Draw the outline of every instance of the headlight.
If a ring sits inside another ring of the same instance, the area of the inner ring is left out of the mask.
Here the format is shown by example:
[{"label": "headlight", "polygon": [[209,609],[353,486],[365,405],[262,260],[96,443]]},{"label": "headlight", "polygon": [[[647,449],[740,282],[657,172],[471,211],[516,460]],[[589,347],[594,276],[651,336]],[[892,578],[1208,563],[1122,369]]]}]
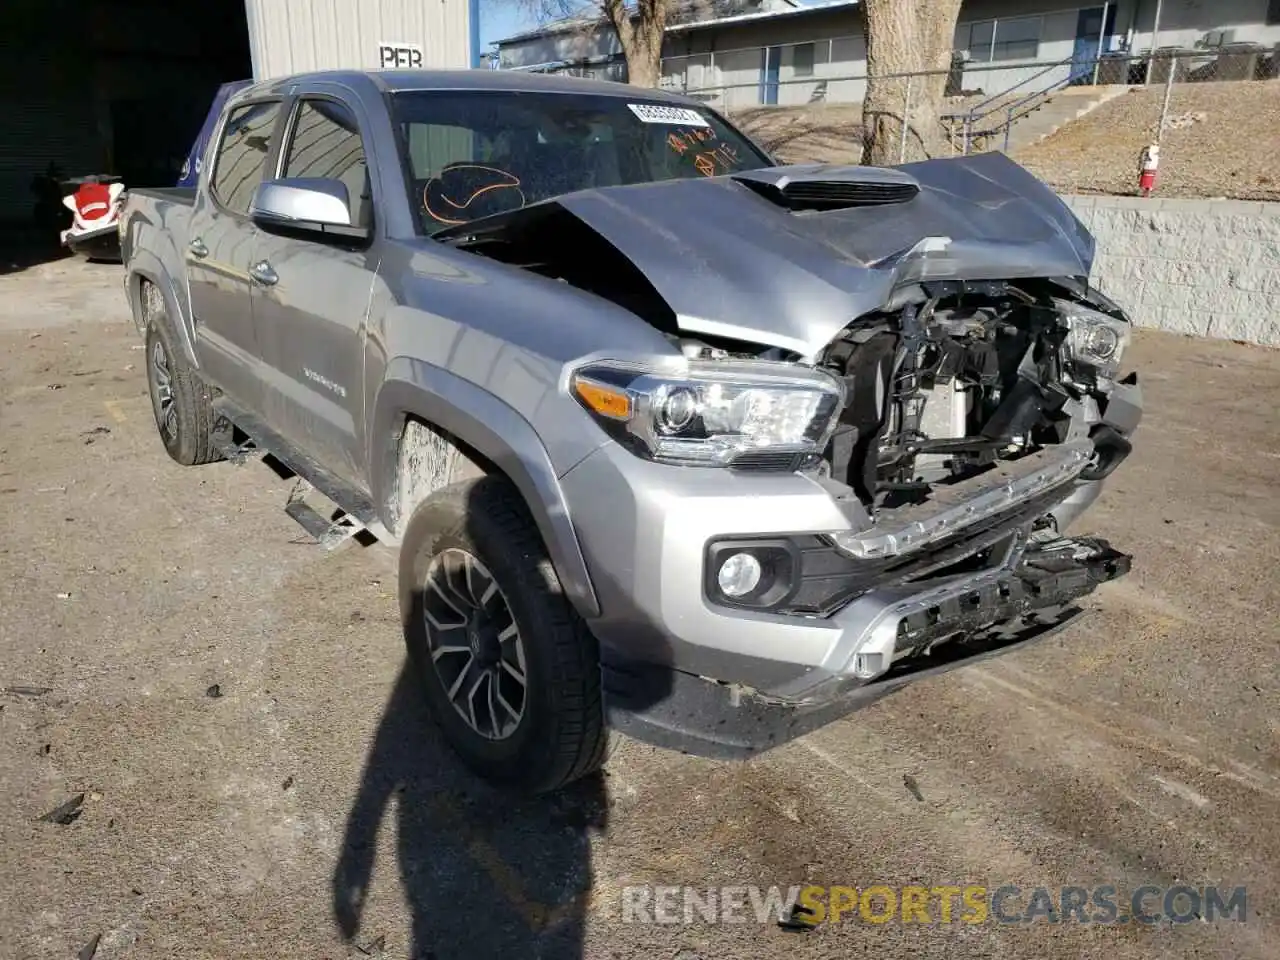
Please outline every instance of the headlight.
[{"label": "headlight", "polygon": [[572,394],[613,436],[629,442],[638,453],[658,461],[685,465],[726,466],[747,453],[821,454],[833,432],[843,400],[842,384],[822,372],[803,367],[756,361],[689,362],[683,374],[666,374],[608,362],[591,364],[575,371],[571,379]]},{"label": "headlight", "polygon": [[1112,380],[1118,372],[1122,356],[1130,341],[1130,323],[1070,301],[1056,300],[1056,305],[1068,332],[1064,345],[1068,361],[1086,365],[1096,371],[1096,375]]}]

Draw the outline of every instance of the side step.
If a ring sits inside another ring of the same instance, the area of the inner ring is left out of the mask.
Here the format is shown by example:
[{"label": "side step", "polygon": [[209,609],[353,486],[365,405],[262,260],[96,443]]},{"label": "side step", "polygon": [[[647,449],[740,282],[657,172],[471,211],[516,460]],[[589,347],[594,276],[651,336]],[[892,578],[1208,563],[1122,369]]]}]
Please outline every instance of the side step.
[{"label": "side step", "polygon": [[[224,395],[213,401],[214,412],[220,417],[217,429],[219,448],[231,463],[241,464],[251,457],[261,457],[269,454],[294,473],[297,479],[285,505],[285,512],[327,550],[333,550],[364,530],[383,542],[395,543],[378,518],[373,503],[368,494],[337,477],[255,416],[237,405]],[[314,493],[326,499],[338,509],[319,509],[307,500]],[[235,427],[249,438],[237,444],[234,438]]]},{"label": "side step", "polygon": [[310,483],[300,480],[290,493],[284,511],[301,526],[327,550],[333,550],[352,537],[366,529],[366,525],[340,507],[333,519],[328,518],[304,499],[314,488]]}]

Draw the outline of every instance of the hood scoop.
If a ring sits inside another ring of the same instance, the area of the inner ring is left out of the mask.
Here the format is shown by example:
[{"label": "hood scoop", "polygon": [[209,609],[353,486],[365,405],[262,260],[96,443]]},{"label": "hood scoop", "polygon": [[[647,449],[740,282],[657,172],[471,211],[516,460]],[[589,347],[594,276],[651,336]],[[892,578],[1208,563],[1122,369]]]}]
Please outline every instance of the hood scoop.
[{"label": "hood scoop", "polygon": [[915,198],[920,192],[920,185],[913,177],[899,170],[879,167],[804,165],[769,168],[741,173],[731,178],[779,205],[794,210],[831,210],[905,203]]}]

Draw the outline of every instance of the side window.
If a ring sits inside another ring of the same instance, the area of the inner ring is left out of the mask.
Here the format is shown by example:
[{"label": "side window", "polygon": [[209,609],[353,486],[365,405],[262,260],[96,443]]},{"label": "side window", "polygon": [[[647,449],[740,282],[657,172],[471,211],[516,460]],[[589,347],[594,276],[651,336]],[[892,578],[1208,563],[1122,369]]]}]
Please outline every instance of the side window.
[{"label": "side window", "polygon": [[305,100],[300,104],[286,156],[283,176],[291,178],[322,178],[339,180],[346,185],[353,224],[367,227],[372,216],[371,192],[364,149],[356,119],[347,106],[328,100]]},{"label": "side window", "polygon": [[280,106],[278,102],[252,104],[238,108],[230,116],[223,132],[216,157],[211,185],[213,195],[224,206],[237,213],[247,214],[254,190],[261,181],[266,160],[270,152]]}]

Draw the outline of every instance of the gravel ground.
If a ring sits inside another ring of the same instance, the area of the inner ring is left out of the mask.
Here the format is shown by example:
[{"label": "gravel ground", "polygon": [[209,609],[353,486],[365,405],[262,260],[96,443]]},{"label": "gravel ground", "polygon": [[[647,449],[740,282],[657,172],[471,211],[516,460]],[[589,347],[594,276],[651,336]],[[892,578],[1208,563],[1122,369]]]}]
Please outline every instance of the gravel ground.
[{"label": "gravel ground", "polygon": [[[1255,82],[1180,83],[1173,88],[1169,113],[1171,123],[1163,139],[1158,196],[1280,200],[1280,80]],[[1062,193],[1093,193],[1128,195],[1136,193],[1137,163],[1141,150],[1151,141],[1162,110],[1163,88],[1135,89],[1106,103],[1036,144],[1014,151],[1013,157]],[[734,112],[734,119],[755,139],[785,162],[859,163],[861,105],[835,104],[788,108],[758,108]]]},{"label": "gravel ground", "polygon": [[[1280,632],[1279,352],[1139,331],[1133,351],[1150,410],[1135,452],[1083,525],[1135,554],[1135,572],[1094,596],[1089,617],[1045,644],[909,688],[852,717],[746,764],[719,764],[623,742],[604,775],[556,798],[518,802],[475,783],[441,747],[403,670],[392,552],[380,546],[320,552],[282,512],[287,485],[261,464],[183,469],[164,456],[152,425],[137,337],[127,324],[115,268],[63,261],[0,277],[0,514],[7,534],[0,555],[0,956],[20,960],[74,957],[97,938],[96,960],[386,957],[815,960],[832,957],[1259,958],[1280,956],[1280,681],[1275,661]],[[1115,886],[1247,884],[1245,922],[1129,924],[947,924],[865,923],[854,914],[805,934],[763,923],[649,925],[623,922],[620,890],[630,884],[807,884]],[[65,825],[37,818],[83,793],[78,815]]]},{"label": "gravel ground", "polygon": [[[1169,197],[1217,197],[1280,201],[1280,80],[1253,82],[1181,83],[1172,88],[1168,117],[1171,124],[1162,138],[1158,195]],[[1157,87],[1133,90],[1106,103],[1047,138],[1016,153],[1014,157],[1062,193],[1135,194],[1138,157],[1157,129],[1165,91]]]},{"label": "gravel ground", "polygon": [[762,107],[735,111],[731,117],[750,137],[782,161],[795,163],[810,162],[838,164],[851,164],[860,162],[862,148],[861,133],[862,104],[818,105],[793,108]]}]

